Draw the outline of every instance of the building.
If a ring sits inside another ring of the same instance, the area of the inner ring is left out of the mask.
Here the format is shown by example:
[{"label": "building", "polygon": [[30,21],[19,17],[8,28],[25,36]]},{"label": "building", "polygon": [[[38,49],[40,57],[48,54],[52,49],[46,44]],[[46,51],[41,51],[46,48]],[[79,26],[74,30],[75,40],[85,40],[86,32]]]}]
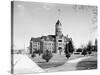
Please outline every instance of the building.
[{"label": "building", "polygon": [[54,44],[54,38],[53,37],[49,35],[50,36],[42,36],[43,48],[43,52],[46,50],[48,50],[52,52],[54,52],[54,46],[55,42]]},{"label": "building", "polygon": [[41,38],[34,38],[32,37],[30,41],[30,46],[31,50],[30,48],[30,53],[33,53],[35,51],[41,51],[43,49],[41,48],[43,44],[42,45]]},{"label": "building", "polygon": [[68,41],[68,36],[64,36],[62,32],[62,25],[60,21],[58,20],[56,23],[55,27],[55,31],[56,43],[56,52],[62,54],[60,53],[64,53],[65,47],[65,45]]},{"label": "building", "polygon": [[36,50],[38,50],[42,52],[45,52],[43,51],[48,50],[55,53],[63,54],[64,53],[66,42],[67,44],[70,39],[67,34],[67,36],[65,36],[63,35],[62,30],[62,25],[60,21],[61,20],[57,20],[56,24],[55,25],[55,35],[51,35],[43,36],[36,38],[31,38],[30,43],[30,53],[31,53]]}]

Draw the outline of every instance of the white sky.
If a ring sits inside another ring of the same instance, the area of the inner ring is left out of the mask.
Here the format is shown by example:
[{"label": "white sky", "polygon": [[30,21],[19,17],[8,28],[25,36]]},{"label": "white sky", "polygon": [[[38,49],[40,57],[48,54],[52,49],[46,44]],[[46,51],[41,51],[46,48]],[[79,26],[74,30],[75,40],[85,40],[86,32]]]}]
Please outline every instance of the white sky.
[{"label": "white sky", "polygon": [[[56,4],[44,3],[28,2],[15,1],[14,4],[14,48],[21,49],[19,48],[23,48],[29,46],[29,42],[31,38],[32,37],[36,37],[44,35],[55,34],[55,25],[58,19],[60,19],[60,21],[62,24],[62,31],[65,36],[68,34],[70,38],[71,37],[72,37],[74,44],[75,47],[79,47],[83,44],[84,46],[90,39],[93,42],[97,36],[97,29],[93,30],[95,29],[93,28],[97,26],[97,23],[93,23],[92,18],[93,20],[93,11],[94,6],[87,8],[87,6],[83,6],[83,8],[79,8],[73,9],[73,5],[64,4]],[[62,12],[58,13],[57,9],[58,11],[59,8],[61,11]]]}]

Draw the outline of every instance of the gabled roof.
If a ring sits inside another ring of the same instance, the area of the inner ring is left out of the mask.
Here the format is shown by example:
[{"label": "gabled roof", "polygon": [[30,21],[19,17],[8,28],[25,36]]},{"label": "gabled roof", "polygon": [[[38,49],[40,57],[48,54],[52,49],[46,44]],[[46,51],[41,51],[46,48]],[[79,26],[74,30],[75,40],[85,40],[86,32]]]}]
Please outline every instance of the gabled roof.
[{"label": "gabled roof", "polygon": [[40,37],[34,38],[32,37],[30,41],[39,42],[41,41]]},{"label": "gabled roof", "polygon": [[55,35],[47,35],[50,37],[55,38]]},{"label": "gabled roof", "polygon": [[49,35],[47,36],[42,36],[41,39],[44,39],[46,41],[54,41],[54,37],[56,36],[52,35]]}]

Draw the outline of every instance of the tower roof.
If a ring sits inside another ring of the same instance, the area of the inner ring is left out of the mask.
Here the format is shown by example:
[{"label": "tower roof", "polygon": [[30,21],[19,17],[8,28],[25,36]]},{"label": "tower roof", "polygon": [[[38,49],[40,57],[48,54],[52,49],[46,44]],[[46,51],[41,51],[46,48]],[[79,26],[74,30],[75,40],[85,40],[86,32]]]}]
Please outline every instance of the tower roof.
[{"label": "tower roof", "polygon": [[60,25],[61,24],[59,18],[56,23],[56,25]]},{"label": "tower roof", "polygon": [[59,24],[60,23],[59,18],[56,23],[57,24]]}]

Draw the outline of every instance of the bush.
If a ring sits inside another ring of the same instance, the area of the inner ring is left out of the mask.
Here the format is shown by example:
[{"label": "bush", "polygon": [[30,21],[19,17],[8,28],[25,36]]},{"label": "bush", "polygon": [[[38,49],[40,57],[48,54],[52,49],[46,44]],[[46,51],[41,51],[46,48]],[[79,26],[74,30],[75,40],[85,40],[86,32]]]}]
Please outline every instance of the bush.
[{"label": "bush", "polygon": [[32,57],[36,57],[35,53],[34,53],[30,56]]},{"label": "bush", "polygon": [[52,57],[53,56],[51,52],[47,50],[43,53],[42,58],[46,60],[46,62],[50,62],[49,61]]},{"label": "bush", "polygon": [[91,53],[92,55],[92,51],[88,51],[89,56]]},{"label": "bush", "polygon": [[69,59],[70,55],[71,56],[69,52],[68,54],[66,54],[67,59]]},{"label": "bush", "polygon": [[84,57],[87,53],[85,49],[82,53],[83,56],[84,54]]},{"label": "bush", "polygon": [[76,52],[82,52],[82,49],[80,48],[78,48]]}]

